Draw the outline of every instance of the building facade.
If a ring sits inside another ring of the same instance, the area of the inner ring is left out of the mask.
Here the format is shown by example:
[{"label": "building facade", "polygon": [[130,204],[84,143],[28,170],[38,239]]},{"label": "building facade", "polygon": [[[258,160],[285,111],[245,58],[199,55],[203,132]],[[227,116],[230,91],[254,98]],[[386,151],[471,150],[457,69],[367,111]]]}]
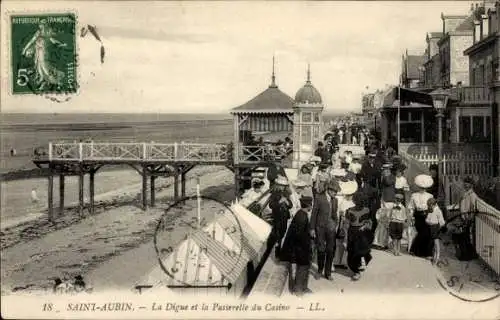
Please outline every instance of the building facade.
[{"label": "building facade", "polygon": [[439,52],[439,48],[438,43],[441,38],[443,34],[442,32],[430,32],[427,34],[426,41],[427,44],[425,60],[423,65],[424,69],[424,81],[423,88],[433,88],[442,86],[441,79],[441,62]]},{"label": "building facade", "polygon": [[489,3],[481,10],[476,10],[473,34],[473,44],[463,52],[469,57],[470,63],[469,71],[471,87],[468,94],[462,94],[462,104],[469,101],[469,109],[463,108],[460,113],[456,115],[460,125],[458,129],[458,140],[463,141],[478,141],[491,142],[492,161],[497,175],[500,171],[499,165],[500,139],[500,131],[499,127],[500,117],[498,106],[500,99],[500,79],[499,68],[500,48],[498,39],[500,26],[500,20],[498,14],[500,7],[500,2]]},{"label": "building facade", "polygon": [[449,16],[441,14],[441,18],[443,23],[443,35],[437,43],[440,57],[440,75],[441,79],[440,84],[444,87],[456,86],[457,84],[468,85],[469,79],[469,63],[468,58],[464,53],[465,49],[472,45],[474,24],[473,23],[473,14],[466,16]]}]

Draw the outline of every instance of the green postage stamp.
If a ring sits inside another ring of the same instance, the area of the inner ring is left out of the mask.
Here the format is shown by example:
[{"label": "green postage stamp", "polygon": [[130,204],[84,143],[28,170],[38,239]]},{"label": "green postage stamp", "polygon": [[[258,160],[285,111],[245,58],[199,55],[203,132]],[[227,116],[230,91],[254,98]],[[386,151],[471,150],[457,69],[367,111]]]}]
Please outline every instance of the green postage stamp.
[{"label": "green postage stamp", "polygon": [[50,94],[59,93],[68,94],[77,92],[77,76],[76,15],[72,13],[52,13],[32,15],[12,15],[10,21],[11,25],[11,42],[12,94]]}]

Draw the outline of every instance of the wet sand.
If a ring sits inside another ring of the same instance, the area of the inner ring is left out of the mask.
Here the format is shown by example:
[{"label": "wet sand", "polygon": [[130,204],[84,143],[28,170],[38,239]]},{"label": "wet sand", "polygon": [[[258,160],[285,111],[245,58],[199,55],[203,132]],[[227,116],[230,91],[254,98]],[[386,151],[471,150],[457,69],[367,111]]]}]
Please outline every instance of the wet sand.
[{"label": "wet sand", "polygon": [[[91,283],[100,287],[120,285],[127,287],[132,279],[139,278],[156,262],[150,255],[152,248],[151,243],[158,219],[164,212],[173,195],[173,186],[168,186],[157,193],[157,207],[144,211],[132,204],[118,205],[95,215],[86,217],[58,230],[52,231],[42,236],[34,236],[1,251],[2,270],[1,271],[2,295],[11,292],[12,288],[31,286],[35,288],[43,288],[51,285],[51,278],[69,276],[80,274],[89,279]],[[202,194],[214,197],[223,201],[230,201],[234,199],[233,174],[219,167],[201,167],[207,172],[201,176]],[[196,182],[192,179],[187,182],[186,188],[187,194],[194,194]],[[180,241],[186,231],[177,227],[172,229]],[[170,222],[173,226],[182,218],[182,214],[172,215]],[[137,185],[130,188],[132,194],[138,192]],[[188,174],[188,179],[195,174],[194,170]],[[111,198],[117,195],[107,195]]]}]

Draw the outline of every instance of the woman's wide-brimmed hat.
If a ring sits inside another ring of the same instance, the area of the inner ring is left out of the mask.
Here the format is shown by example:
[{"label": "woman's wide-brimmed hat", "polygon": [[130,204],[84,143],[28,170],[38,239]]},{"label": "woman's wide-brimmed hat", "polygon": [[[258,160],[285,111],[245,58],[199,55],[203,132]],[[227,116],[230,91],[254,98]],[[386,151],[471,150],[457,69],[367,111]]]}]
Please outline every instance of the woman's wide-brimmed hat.
[{"label": "woman's wide-brimmed hat", "polygon": [[417,176],[416,176],[414,181],[417,186],[417,187],[424,188],[430,188],[433,184],[434,182],[432,177],[428,175],[422,174]]},{"label": "woman's wide-brimmed hat", "polygon": [[331,174],[336,177],[342,177],[346,175],[347,173],[345,169],[342,169],[336,168],[331,171]]},{"label": "woman's wide-brimmed hat", "polygon": [[340,184],[341,194],[346,195],[352,195],[357,192],[358,186],[358,185],[356,181],[350,181],[346,182],[341,182]]},{"label": "woman's wide-brimmed hat", "polygon": [[288,180],[284,177],[280,175],[279,175],[275,181],[276,184],[278,185],[287,186],[289,185]]}]

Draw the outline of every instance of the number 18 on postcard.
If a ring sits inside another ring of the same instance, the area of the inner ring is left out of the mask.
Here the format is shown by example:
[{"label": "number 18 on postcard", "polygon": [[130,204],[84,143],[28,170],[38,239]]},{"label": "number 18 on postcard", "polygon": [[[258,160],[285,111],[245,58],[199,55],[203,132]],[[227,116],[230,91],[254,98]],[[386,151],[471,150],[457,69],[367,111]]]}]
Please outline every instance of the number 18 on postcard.
[{"label": "number 18 on postcard", "polygon": [[61,14],[19,15],[11,15],[11,42],[12,94],[20,94],[76,93],[77,89],[77,69],[76,34],[76,16],[72,13]]}]

